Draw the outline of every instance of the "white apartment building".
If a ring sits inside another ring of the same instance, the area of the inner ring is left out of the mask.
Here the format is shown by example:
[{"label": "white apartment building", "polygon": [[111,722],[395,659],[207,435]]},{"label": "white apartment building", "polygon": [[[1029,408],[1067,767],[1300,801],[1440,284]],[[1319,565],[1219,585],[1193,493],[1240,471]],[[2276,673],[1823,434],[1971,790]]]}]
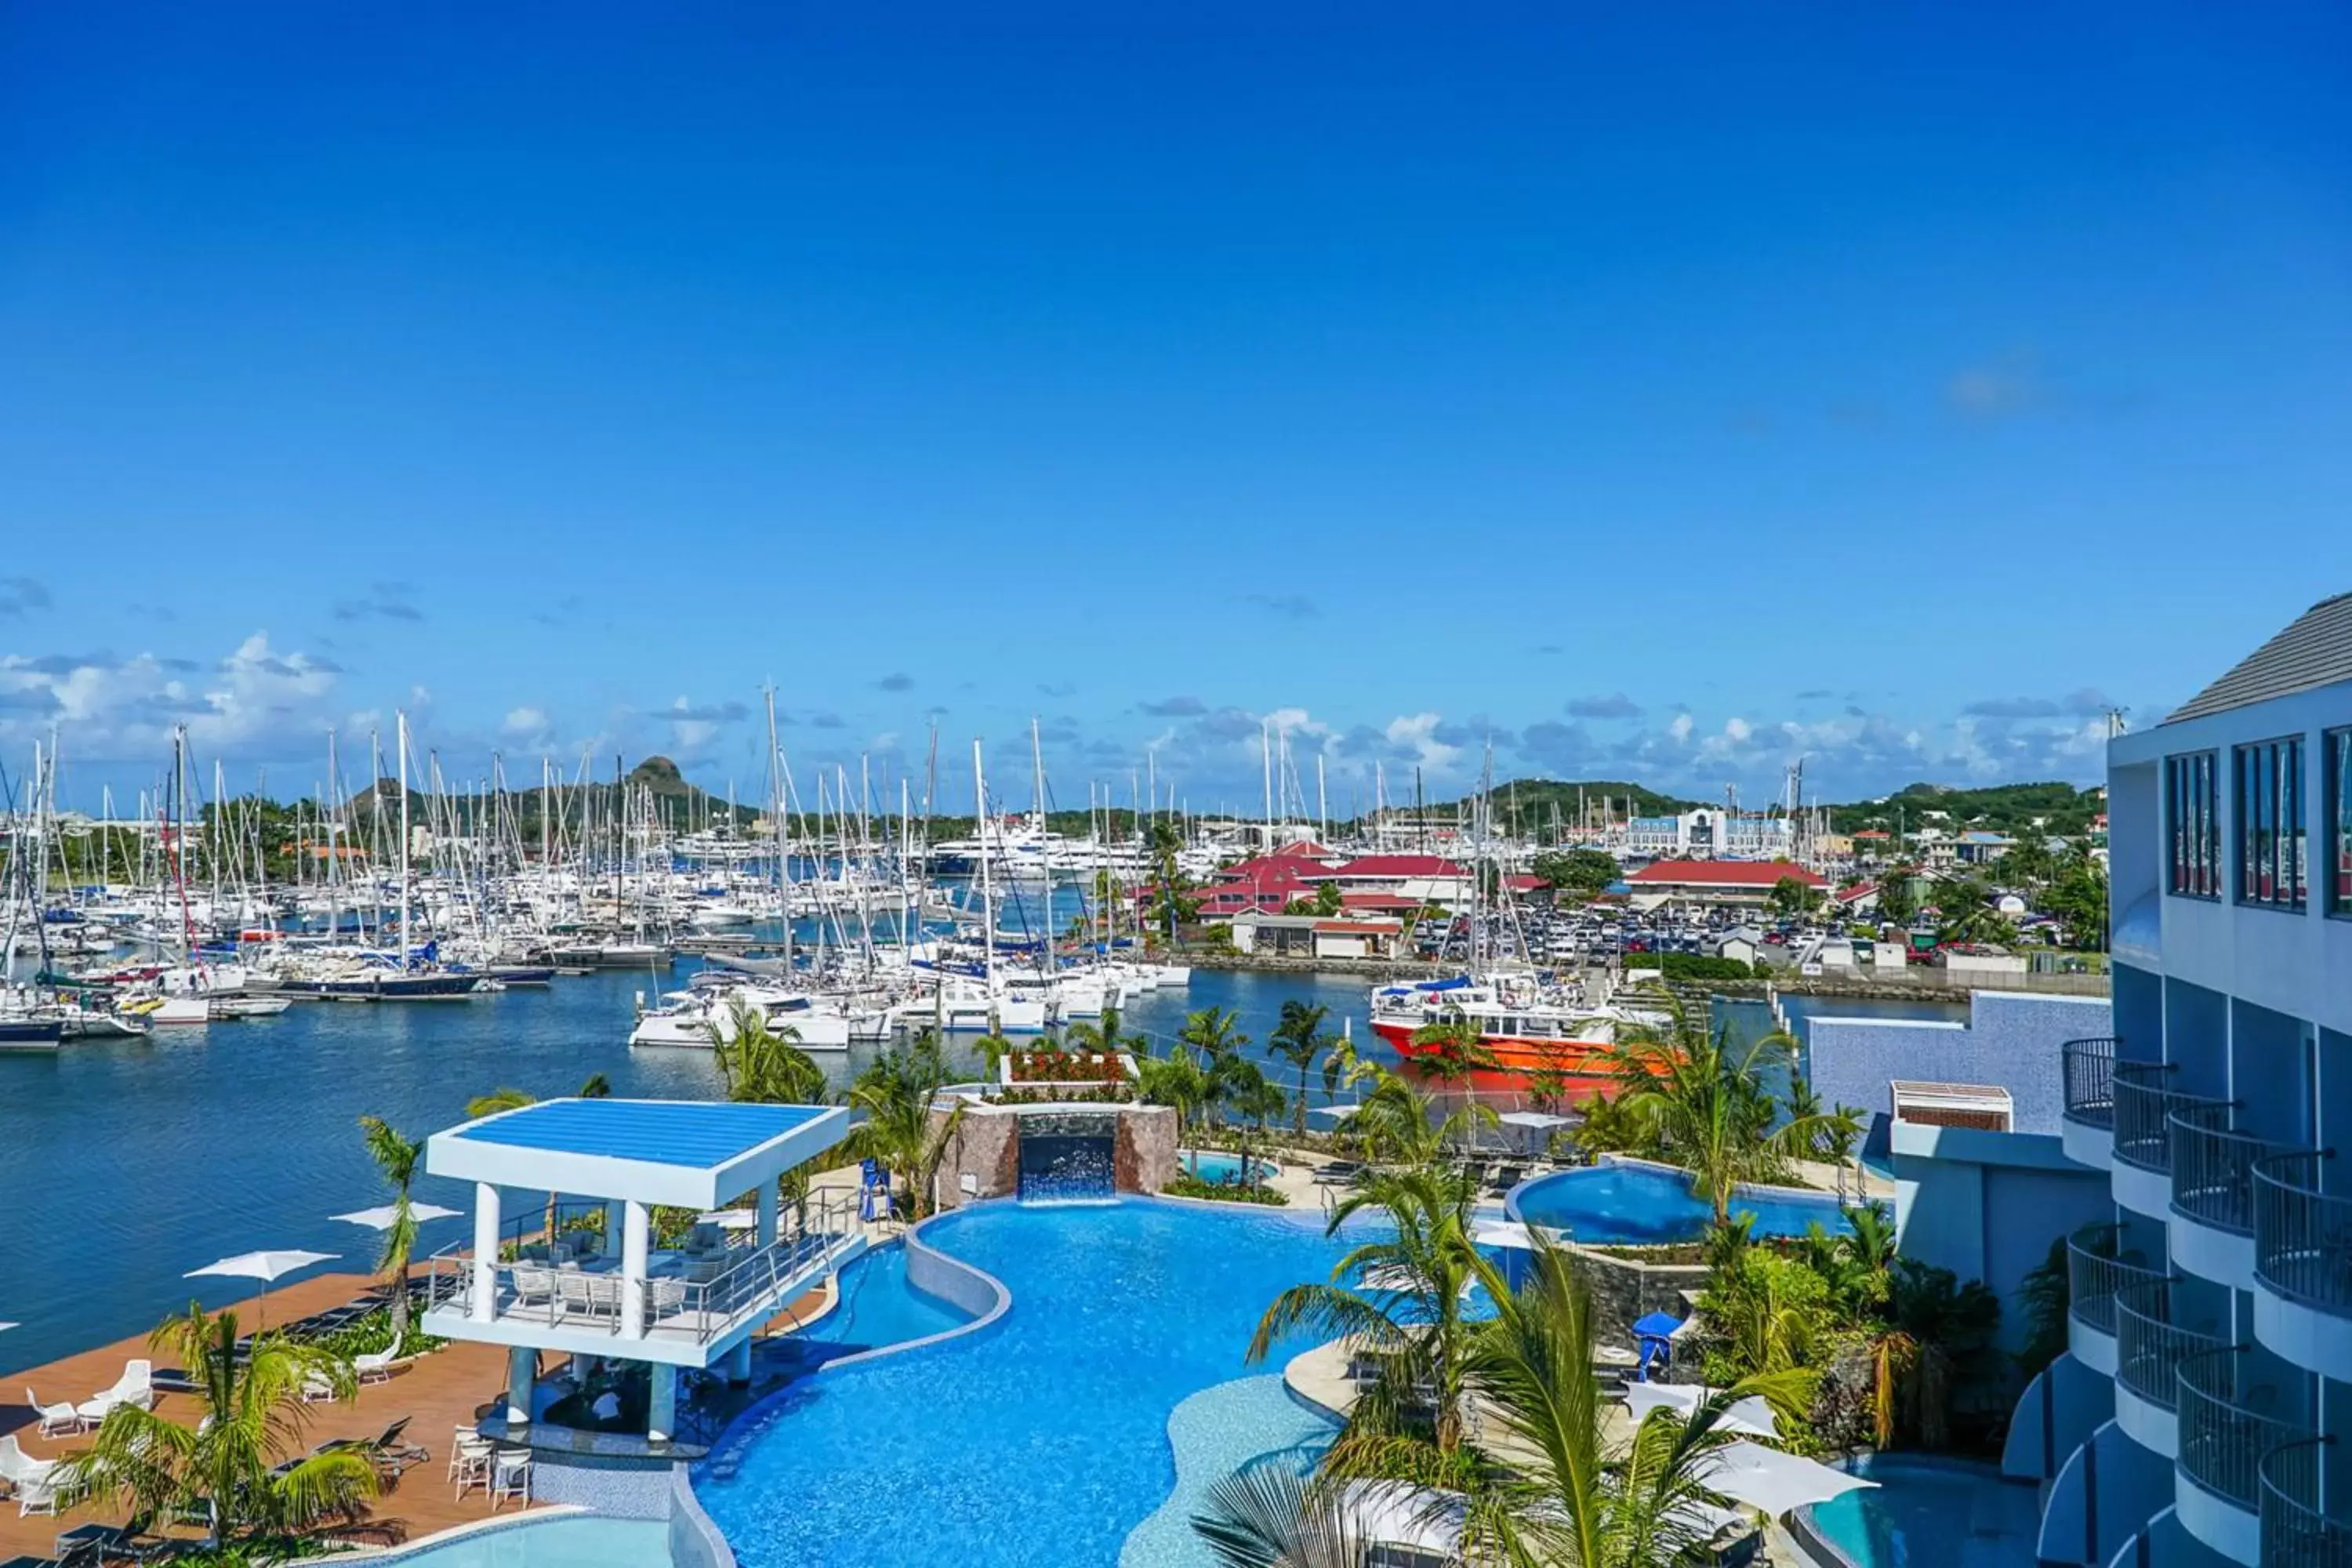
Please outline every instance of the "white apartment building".
[{"label": "white apartment building", "polygon": [[1735,813],[1722,808],[1702,807],[1677,815],[1631,818],[1627,827],[1626,849],[1631,856],[1655,858],[1788,859],[1794,849],[1793,824],[1789,817]]},{"label": "white apartment building", "polygon": [[2006,1468],[2043,1482],[2041,1562],[2127,1568],[2334,1568],[2352,1558],[2352,594],[2319,604],[2159,725],[2112,742],[2109,761],[2115,1036],[2065,1046],[2063,1144],[2070,1159],[2109,1174],[2113,1215],[2070,1237],[2069,1351],[2028,1389],[2013,1422]]}]

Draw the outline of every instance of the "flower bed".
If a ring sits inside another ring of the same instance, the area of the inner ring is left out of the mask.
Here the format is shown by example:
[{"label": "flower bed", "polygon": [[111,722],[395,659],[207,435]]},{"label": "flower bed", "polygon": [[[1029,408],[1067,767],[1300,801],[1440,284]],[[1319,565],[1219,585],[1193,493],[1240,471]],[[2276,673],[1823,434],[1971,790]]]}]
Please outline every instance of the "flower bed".
[{"label": "flower bed", "polygon": [[1134,1077],[1134,1061],[1130,1056],[1080,1053],[1057,1050],[1038,1050],[1010,1053],[1003,1058],[1001,1072],[1004,1084],[1066,1086],[1122,1083]]}]

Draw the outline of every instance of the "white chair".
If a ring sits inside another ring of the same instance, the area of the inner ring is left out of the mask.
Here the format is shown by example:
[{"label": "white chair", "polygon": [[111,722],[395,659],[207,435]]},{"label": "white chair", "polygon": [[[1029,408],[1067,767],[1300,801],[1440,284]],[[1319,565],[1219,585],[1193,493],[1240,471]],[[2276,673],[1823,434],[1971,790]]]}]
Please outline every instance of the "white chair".
[{"label": "white chair", "polygon": [[99,1415],[101,1420],[105,1412],[117,1405],[128,1405],[142,1409],[152,1409],[155,1396],[151,1362],[143,1358],[130,1360],[113,1385],[97,1394],[80,1408],[86,1412],[92,1405],[100,1405]]},{"label": "white chair", "polygon": [[304,1405],[332,1400],[336,1394],[333,1383],[321,1373],[314,1372],[305,1374],[299,1396]]},{"label": "white chair", "polygon": [[492,1479],[492,1465],[498,1452],[495,1446],[468,1428],[458,1428],[459,1435],[451,1447],[450,1474],[455,1485],[455,1496],[461,1499],[473,1485],[489,1487]]},{"label": "white chair", "polygon": [[551,1304],[555,1297],[557,1274],[552,1268],[517,1265],[512,1277],[515,1292],[515,1304],[519,1308],[540,1304]]},{"label": "white chair", "polygon": [[504,1449],[494,1452],[489,1484],[492,1511],[496,1511],[503,1500],[512,1500],[527,1505],[530,1500],[531,1455],[528,1449]]},{"label": "white chair", "polygon": [[392,1374],[392,1365],[397,1354],[396,1347],[388,1347],[383,1351],[355,1355],[351,1363],[360,1384],[389,1382]]},{"label": "white chair", "polygon": [[555,1277],[555,1314],[560,1319],[576,1313],[593,1316],[595,1310],[592,1277],[576,1272],[562,1272]]},{"label": "white chair", "polygon": [[684,1309],[687,1298],[687,1282],[671,1277],[648,1280],[647,1287],[651,1317],[657,1321],[680,1313]]},{"label": "white chair", "polygon": [[72,1434],[82,1430],[84,1423],[74,1403],[68,1400],[45,1405],[28,1384],[26,1389],[27,1403],[36,1412],[38,1418],[37,1435],[46,1437]]},{"label": "white chair", "polygon": [[0,1480],[5,1480],[15,1489],[19,1504],[19,1519],[37,1513],[54,1515],[58,1509],[59,1489],[53,1477],[58,1461],[36,1459],[24,1454],[14,1436],[0,1436]]}]

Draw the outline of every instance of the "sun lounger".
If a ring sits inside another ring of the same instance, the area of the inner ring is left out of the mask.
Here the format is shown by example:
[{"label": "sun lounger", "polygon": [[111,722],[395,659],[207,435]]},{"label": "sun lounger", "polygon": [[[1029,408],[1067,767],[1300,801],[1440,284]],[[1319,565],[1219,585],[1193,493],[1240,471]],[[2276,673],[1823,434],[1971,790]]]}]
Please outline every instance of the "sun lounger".
[{"label": "sun lounger", "polygon": [[388,1347],[383,1351],[357,1355],[352,1358],[352,1365],[360,1384],[381,1383],[390,1381],[392,1365],[397,1355],[397,1347]]},{"label": "sun lounger", "polygon": [[72,1401],[43,1403],[28,1384],[26,1390],[27,1403],[36,1412],[38,1419],[37,1435],[46,1437],[72,1434],[80,1431],[86,1424]]}]

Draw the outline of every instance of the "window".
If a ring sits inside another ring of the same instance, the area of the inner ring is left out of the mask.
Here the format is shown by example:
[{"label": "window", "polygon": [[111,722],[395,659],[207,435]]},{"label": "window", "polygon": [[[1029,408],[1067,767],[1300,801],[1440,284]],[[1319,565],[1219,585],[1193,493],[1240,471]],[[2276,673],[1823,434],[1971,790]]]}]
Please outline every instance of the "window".
[{"label": "window", "polygon": [[2352,727],[2328,732],[2324,738],[2324,752],[2326,764],[2326,796],[2327,828],[2322,849],[2326,875],[2327,911],[2338,915],[2352,915]]},{"label": "window", "polygon": [[2168,891],[2179,896],[2218,899],[2221,893],[2218,811],[2218,754],[2211,752],[2166,758],[2166,825],[2168,835]]},{"label": "window", "polygon": [[2242,903],[2300,911],[2305,902],[2307,888],[2301,737],[2293,737],[2236,747],[2233,751],[2238,901]]}]

